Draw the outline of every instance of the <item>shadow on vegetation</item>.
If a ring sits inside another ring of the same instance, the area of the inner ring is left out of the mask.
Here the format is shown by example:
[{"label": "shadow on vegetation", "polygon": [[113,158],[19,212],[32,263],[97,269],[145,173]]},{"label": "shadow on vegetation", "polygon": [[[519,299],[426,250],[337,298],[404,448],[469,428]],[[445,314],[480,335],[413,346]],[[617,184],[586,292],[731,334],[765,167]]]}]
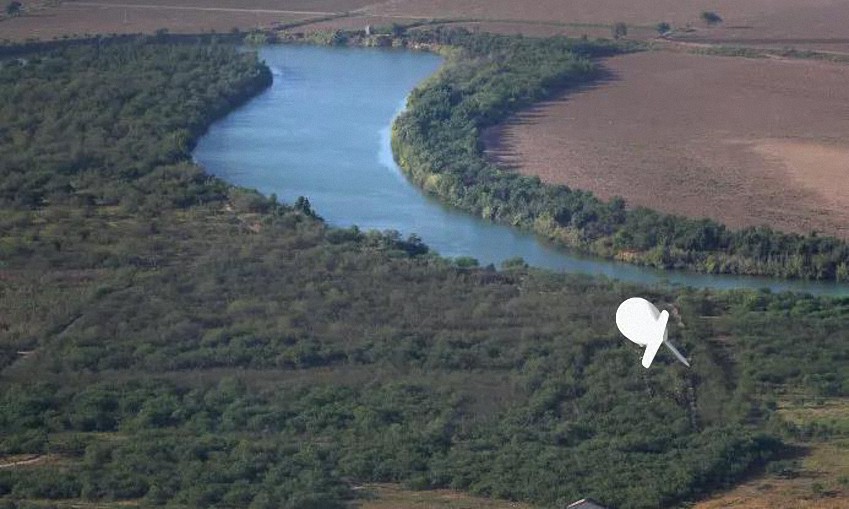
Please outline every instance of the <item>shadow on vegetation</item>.
[{"label": "shadow on vegetation", "polygon": [[811,453],[811,448],[803,445],[783,443],[781,447],[777,449],[772,457],[767,460],[763,460],[753,463],[748,470],[741,475],[738,481],[740,484],[752,481],[768,476],[775,476],[785,479],[799,477],[814,477],[810,475],[803,475],[799,470],[799,465],[802,459]]},{"label": "shadow on vegetation", "polygon": [[496,164],[501,168],[512,171],[518,171],[520,167],[521,155],[518,151],[517,140],[508,132],[511,127],[534,124],[549,116],[549,109],[554,105],[569,102],[572,97],[598,89],[621,80],[620,74],[603,65],[598,65],[596,78],[590,81],[576,85],[560,93],[548,100],[536,103],[509,117],[506,121],[484,130],[482,139],[487,159]]}]

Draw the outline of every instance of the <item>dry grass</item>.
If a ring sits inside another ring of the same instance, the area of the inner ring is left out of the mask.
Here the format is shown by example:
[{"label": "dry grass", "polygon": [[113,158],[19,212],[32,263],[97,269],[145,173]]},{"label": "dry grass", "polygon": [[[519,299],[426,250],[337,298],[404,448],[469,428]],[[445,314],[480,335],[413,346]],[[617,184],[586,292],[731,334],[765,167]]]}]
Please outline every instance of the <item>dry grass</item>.
[{"label": "dry grass", "polygon": [[723,508],[748,509],[844,509],[849,506],[849,487],[840,479],[847,479],[849,475],[849,443],[842,441],[837,442],[813,444],[807,448],[807,453],[801,460],[801,470],[798,477],[791,479],[766,474],[695,505],[693,509],[718,509]]},{"label": "dry grass", "polygon": [[[718,509],[723,508],[746,509],[837,509],[849,507],[849,439],[843,438],[799,444],[804,453],[799,459],[799,471],[797,477],[787,479],[774,475],[764,474],[733,489],[695,505],[694,509]],[[780,404],[778,412],[785,419],[796,424],[815,423],[833,426],[841,436],[849,436],[849,402],[845,399],[833,399],[813,404],[784,401]]]},{"label": "dry grass", "polygon": [[621,195],[631,204],[694,217],[709,217],[734,227],[767,224],[782,230],[807,233],[814,230],[849,238],[849,212],[844,205],[849,197],[849,179],[843,178],[849,165],[849,76],[849,66],[812,61],[767,59],[759,60],[662,52],[649,52],[611,58],[604,62],[609,74],[607,82],[527,111],[486,134],[491,155],[502,163],[547,180],[593,191],[605,199]]},{"label": "dry grass", "polygon": [[[849,437],[849,400],[843,399],[824,399],[826,400],[812,402],[784,401],[779,404],[778,411],[782,418],[789,422],[797,425],[810,424],[815,424],[826,427],[841,436]],[[847,476],[849,474],[849,454],[846,459]]]},{"label": "dry grass", "polygon": [[407,490],[397,485],[389,484],[374,484],[363,486],[361,490],[367,492],[366,500],[356,506],[362,509],[531,509],[529,505],[514,502],[495,500],[467,495],[462,493],[450,490],[439,490],[417,491]]},{"label": "dry grass", "polygon": [[409,18],[401,18],[381,16],[357,16],[351,15],[328,20],[322,20],[317,22],[299,26],[293,30],[301,32],[310,32],[332,30],[361,30],[368,26],[374,27],[391,25],[393,23],[401,23],[403,24],[415,22],[420,20]]},{"label": "dry grass", "polygon": [[43,464],[47,463],[48,456],[27,454],[25,455],[15,455],[0,457],[0,469],[10,469],[21,468],[27,466]]}]

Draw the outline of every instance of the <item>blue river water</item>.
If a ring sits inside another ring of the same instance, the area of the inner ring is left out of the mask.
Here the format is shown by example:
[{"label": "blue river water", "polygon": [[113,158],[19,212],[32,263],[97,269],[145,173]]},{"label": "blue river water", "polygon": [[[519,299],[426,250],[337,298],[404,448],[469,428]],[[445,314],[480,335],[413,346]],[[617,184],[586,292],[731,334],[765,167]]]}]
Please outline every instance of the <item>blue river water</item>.
[{"label": "blue river water", "polygon": [[789,290],[824,295],[849,295],[849,286],[830,283],[665,271],[575,255],[547,244],[534,234],[491,222],[445,206],[409,182],[393,160],[390,147],[390,127],[412,89],[438,69],[442,58],[432,54],[399,50],[280,45],[261,47],[260,55],[274,72],[273,86],[216,124],[199,140],[193,158],[210,173],[236,185],[254,188],[266,194],[276,193],[281,200],[292,203],[299,195],[308,197],[314,209],[332,225],[344,227],[356,225],[362,229],[397,230],[405,236],[414,233],[439,254],[451,257],[467,256],[496,265],[509,258],[522,257],[529,265],[560,271],[593,274],[641,284],[665,284],[722,289],[741,288],[769,288],[775,291]]}]

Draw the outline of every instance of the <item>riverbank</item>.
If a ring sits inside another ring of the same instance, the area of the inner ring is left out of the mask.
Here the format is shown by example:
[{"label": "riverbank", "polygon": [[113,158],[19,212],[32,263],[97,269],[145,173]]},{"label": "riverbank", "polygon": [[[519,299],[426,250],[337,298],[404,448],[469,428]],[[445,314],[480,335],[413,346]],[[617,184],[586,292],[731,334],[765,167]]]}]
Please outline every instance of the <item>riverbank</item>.
[{"label": "riverbank", "polygon": [[259,56],[275,75],[272,87],[210,128],[192,154],[205,171],[232,184],[255,189],[267,196],[274,194],[284,203],[294,203],[304,195],[330,227],[399,231],[400,237],[416,236],[438,255],[461,260],[469,266],[475,259],[481,266],[515,264],[520,257],[525,264],[558,272],[581,273],[649,286],[662,285],[719,289],[767,289],[826,295],[849,294],[849,287],[833,283],[697,273],[679,270],[664,270],[579,254],[555,245],[531,231],[496,222],[444,204],[442,200],[421,191],[396,164],[391,149],[391,125],[413,89],[433,76],[443,61],[432,54],[400,50],[351,47],[330,47],[312,44],[286,44],[259,47]]},{"label": "riverbank", "polygon": [[[492,96],[494,103],[484,101],[486,111],[464,108],[460,119],[410,137],[399,138],[397,129],[393,129],[393,149],[403,169],[419,186],[449,204],[490,220],[535,232],[551,242],[584,254],[665,270],[682,269],[711,274],[729,274],[829,281],[849,280],[849,248],[845,242],[825,237],[786,234],[760,227],[733,231],[711,220],[690,220],[644,208],[630,209],[618,198],[605,203],[585,191],[541,184],[538,180],[517,178],[510,172],[487,163],[479,134],[509,114],[568,89],[580,88],[603,78],[590,59],[643,48],[640,44],[558,39],[523,39],[522,46],[554,51],[537,63],[558,65],[557,59],[567,52],[585,68],[581,70],[564,70],[562,77],[568,84],[534,82],[534,69],[510,74],[529,97]],[[488,58],[493,48],[502,51],[521,38],[471,33],[459,29],[429,28],[426,21],[408,26],[394,25],[370,28],[370,32],[333,30],[304,33],[275,30],[248,34],[246,39],[251,45],[277,42],[405,48],[437,52],[448,58],[448,68]],[[458,74],[442,72],[425,87],[451,86]],[[462,123],[473,127],[473,138],[465,139],[471,131],[463,128],[430,140],[425,138]],[[408,123],[422,103],[415,100],[427,94],[420,93],[410,102],[411,109],[398,120]],[[447,157],[447,150],[460,139],[466,145]],[[511,203],[511,195],[523,196],[534,203]],[[495,66],[511,65],[503,53]],[[432,167],[436,159],[450,171]],[[504,87],[503,83],[490,82],[487,86]],[[472,66],[476,73],[484,68]]]},{"label": "riverbank", "polygon": [[[0,504],[112,504],[132,506],[346,507],[362,493],[354,488],[369,483],[402,482],[412,489],[450,488],[487,497],[553,506],[587,496],[624,509],[663,506],[704,499],[786,450],[781,441],[810,434],[835,441],[844,428],[782,419],[775,398],[791,393],[798,399],[847,397],[847,300],[762,292],[718,292],[642,287],[512,265],[501,271],[472,267],[431,255],[417,239],[327,226],[303,199],[291,207],[203,174],[183,150],[260,70],[253,55],[220,46],[149,46],[140,40],[123,46],[69,48],[0,68],[0,91],[13,99],[0,107],[0,119],[15,135],[22,126],[34,126],[33,135],[0,138],[2,233],[0,379],[0,459],[49,454],[50,461],[0,469]],[[693,362],[689,370],[662,353],[649,371],[639,365],[640,350],[617,334],[613,320],[618,303],[635,292],[682,316],[669,333]],[[819,477],[830,497],[843,496],[837,479]],[[646,425],[656,434],[633,433]]]},{"label": "riverbank", "polygon": [[486,218],[535,231],[558,244],[597,256],[665,269],[686,269],[698,272],[771,276],[775,277],[841,281],[849,278],[849,243],[832,238],[783,233],[760,227],[733,231],[713,221],[688,219],[643,208],[628,208],[620,198],[605,202],[584,191],[540,183],[538,178],[525,177],[499,168],[485,159],[480,132],[511,114],[557,93],[589,86],[604,77],[591,58],[637,49],[608,43],[567,40],[563,38],[541,39],[473,34],[458,29],[417,33],[411,38],[457,48],[438,77],[429,81],[412,95],[407,110],[397,121],[393,129],[393,148],[401,166],[419,186],[451,204]]}]

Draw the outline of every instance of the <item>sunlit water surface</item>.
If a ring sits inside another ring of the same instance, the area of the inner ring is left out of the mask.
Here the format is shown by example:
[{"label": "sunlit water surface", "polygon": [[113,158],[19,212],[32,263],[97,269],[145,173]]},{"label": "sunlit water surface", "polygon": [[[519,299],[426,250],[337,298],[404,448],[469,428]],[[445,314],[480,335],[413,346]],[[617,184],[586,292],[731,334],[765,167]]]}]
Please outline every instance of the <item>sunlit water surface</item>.
[{"label": "sunlit water surface", "polygon": [[561,271],[595,274],[642,284],[664,283],[724,289],[746,287],[804,291],[819,294],[849,294],[847,285],[746,277],[705,275],[676,271],[663,271],[577,256],[547,245],[532,234],[492,223],[440,204],[408,182],[392,159],[389,128],[411,90],[440,66],[441,58],[432,54],[397,50],[278,45],[261,48],[260,55],[273,71],[274,83],[269,89],[213,126],[197,145],[193,156],[207,171],[232,183],[276,195],[283,201],[292,202],[299,196],[307,196],[315,210],[331,224],[344,227],[356,225],[363,229],[394,229],[405,235],[415,233],[440,254],[451,257],[470,256],[487,265],[520,256],[531,265]]}]

